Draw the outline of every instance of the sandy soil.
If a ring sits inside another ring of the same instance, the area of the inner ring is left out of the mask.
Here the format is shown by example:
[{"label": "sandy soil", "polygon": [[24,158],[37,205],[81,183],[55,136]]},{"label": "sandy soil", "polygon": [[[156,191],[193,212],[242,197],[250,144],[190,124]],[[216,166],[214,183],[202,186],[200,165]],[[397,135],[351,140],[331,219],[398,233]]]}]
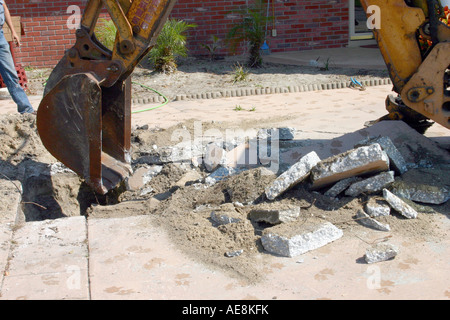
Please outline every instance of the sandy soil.
[{"label": "sandy soil", "polygon": [[[154,90],[165,96],[170,100],[175,99],[177,95],[197,93],[210,93],[225,90],[240,88],[286,87],[290,85],[302,85],[328,83],[350,81],[351,76],[360,81],[374,79],[385,79],[389,77],[387,71],[329,67],[329,70],[323,70],[324,67],[292,66],[270,63],[264,63],[262,68],[253,69],[245,68],[247,75],[243,81],[234,81],[236,67],[245,65],[245,58],[238,56],[236,57],[228,57],[222,60],[212,61],[205,59],[191,57],[180,59],[178,71],[172,74],[165,74],[155,73],[147,63],[143,63],[136,68],[132,74],[133,88],[133,99],[150,98],[160,96]],[[52,70],[46,69],[27,70],[27,76],[31,81],[29,86],[31,94],[42,94],[45,82]]]}]

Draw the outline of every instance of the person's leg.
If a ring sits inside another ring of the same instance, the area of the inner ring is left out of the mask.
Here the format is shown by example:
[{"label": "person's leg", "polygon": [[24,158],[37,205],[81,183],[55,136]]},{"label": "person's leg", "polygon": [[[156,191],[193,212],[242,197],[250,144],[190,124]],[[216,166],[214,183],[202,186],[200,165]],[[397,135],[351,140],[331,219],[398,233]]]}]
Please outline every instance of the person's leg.
[{"label": "person's leg", "polygon": [[10,50],[9,45],[0,45],[0,71],[3,81],[7,87],[10,94],[15,103],[17,104],[19,113],[32,113],[34,110],[30,103],[28,98],[25,92],[19,83],[19,79],[15,67]]}]

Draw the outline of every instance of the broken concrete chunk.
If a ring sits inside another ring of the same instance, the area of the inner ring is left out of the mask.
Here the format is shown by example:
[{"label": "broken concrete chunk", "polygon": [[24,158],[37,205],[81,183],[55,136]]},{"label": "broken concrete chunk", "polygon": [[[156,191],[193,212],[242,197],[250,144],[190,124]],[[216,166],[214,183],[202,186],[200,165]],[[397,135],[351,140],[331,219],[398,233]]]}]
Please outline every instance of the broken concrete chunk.
[{"label": "broken concrete chunk", "polygon": [[257,134],[259,140],[260,139],[267,139],[288,140],[293,140],[295,136],[295,128],[287,127],[281,127],[283,128],[262,129],[259,130]]},{"label": "broken concrete chunk", "polygon": [[139,168],[135,170],[131,176],[127,178],[125,182],[127,190],[134,191],[142,189],[152,178],[161,172],[163,167],[159,165],[154,165],[149,167],[145,166]]},{"label": "broken concrete chunk", "polygon": [[402,200],[387,189],[383,189],[383,195],[384,199],[388,202],[391,207],[405,217],[409,219],[413,218],[417,218],[418,212],[411,207]]},{"label": "broken concrete chunk", "polygon": [[358,182],[353,183],[346,191],[345,194],[348,196],[356,197],[362,193],[372,193],[380,191],[388,186],[394,182],[394,171],[387,171],[389,172],[384,172],[374,176]]},{"label": "broken concrete chunk", "polygon": [[226,257],[235,257],[240,256],[243,252],[244,250],[242,249],[240,250],[239,250],[227,252],[225,254]]},{"label": "broken concrete chunk", "polygon": [[444,187],[440,188],[435,186],[430,186],[410,185],[406,186],[397,184],[392,190],[395,194],[401,197],[414,201],[423,203],[434,204],[442,204],[448,201],[450,197],[450,190]]},{"label": "broken concrete chunk", "polygon": [[249,142],[245,142],[235,147],[227,152],[224,156],[224,160],[225,166],[234,168],[241,167],[245,167],[249,168],[257,166],[259,164],[257,152],[257,145]]},{"label": "broken concrete chunk", "polygon": [[437,204],[444,204],[450,197],[450,183],[448,177],[450,173],[450,169],[424,168],[419,168],[415,169],[412,169],[397,179],[393,184],[391,189],[393,193],[403,198],[422,203]]},{"label": "broken concrete chunk", "polygon": [[219,167],[205,179],[205,183],[209,186],[211,186],[220,181],[232,175],[237,174],[245,170],[245,169],[232,168],[228,167]]},{"label": "broken concrete chunk", "polygon": [[317,189],[330,185],[340,180],[355,176],[367,175],[389,170],[389,160],[386,154],[381,148],[380,144],[373,144],[369,146],[365,146],[350,150],[346,152],[326,159],[317,164],[311,171],[311,178],[313,183],[312,188]]},{"label": "broken concrete chunk", "polygon": [[274,180],[272,184],[266,188],[265,192],[266,196],[269,200],[273,200],[287,190],[293,187],[308,177],[312,168],[321,160],[316,153],[313,151],[303,157],[296,163]]},{"label": "broken concrete chunk", "polygon": [[74,173],[73,170],[70,169],[60,162],[57,162],[50,165],[50,175],[52,176],[56,174],[63,173]]},{"label": "broken concrete chunk", "polygon": [[182,142],[174,146],[167,146],[147,151],[146,153],[141,155],[138,160],[139,163],[151,164],[156,165],[161,165],[169,163],[190,163],[193,158],[200,157],[204,156],[204,147],[199,143],[193,143],[191,141],[187,142]]},{"label": "broken concrete chunk", "polygon": [[175,186],[182,187],[187,186],[185,185],[193,184],[197,182],[202,179],[202,177],[200,173],[198,171],[194,170],[190,170],[183,174],[183,176],[176,182]]},{"label": "broken concrete chunk", "polygon": [[211,212],[210,217],[212,221],[219,225],[223,225],[231,223],[236,223],[241,221],[242,220],[239,213],[235,210],[235,208],[233,204],[227,204],[229,203],[221,205],[218,209],[217,209]]},{"label": "broken concrete chunk", "polygon": [[380,144],[381,148],[385,151],[388,156],[390,160],[390,163],[395,172],[401,175],[401,174],[405,173],[408,169],[407,164],[403,156],[398,150],[390,138],[386,136],[380,136],[373,138],[373,137],[359,143],[358,145],[366,144],[365,145],[376,143]]},{"label": "broken concrete chunk", "polygon": [[242,220],[241,219],[235,218],[234,218],[224,213],[218,212],[213,211],[212,213],[211,211],[211,219],[218,224],[221,225],[232,223],[236,223]]},{"label": "broken concrete chunk", "polygon": [[144,178],[148,171],[148,168],[144,167],[141,167],[136,170],[131,176],[126,179],[126,186],[127,190],[129,190],[133,191],[138,190],[144,187],[145,183]]},{"label": "broken concrete chunk", "polygon": [[343,231],[332,224],[328,222],[318,224],[313,224],[303,225],[291,224],[296,227],[289,232],[285,232],[281,229],[277,229],[277,226],[266,230],[260,239],[265,250],[274,254],[287,257],[293,257],[321,247],[338,239],[343,236]]},{"label": "broken concrete chunk", "polygon": [[289,222],[294,221],[299,217],[300,213],[300,207],[296,206],[292,207],[283,206],[278,203],[270,208],[264,205],[259,207],[257,206],[250,211],[248,217],[250,220],[257,221],[263,221],[272,224],[276,224]]},{"label": "broken concrete chunk", "polygon": [[371,217],[387,216],[390,214],[390,210],[391,210],[388,204],[383,200],[372,198],[366,203],[365,208],[365,212]]},{"label": "broken concrete chunk", "polygon": [[390,229],[389,225],[387,225],[383,224],[376,220],[372,218],[366,213],[362,210],[358,210],[357,215],[358,222],[362,224],[367,227],[382,231],[390,231]]},{"label": "broken concrete chunk", "polygon": [[334,197],[332,198],[337,197],[340,193],[344,191],[353,183],[361,180],[361,178],[357,177],[351,177],[342,180],[333,185],[331,188],[324,193],[325,196]]},{"label": "broken concrete chunk", "polygon": [[207,144],[205,150],[204,160],[203,162],[207,171],[211,172],[217,168],[222,162],[224,158],[225,154],[225,151],[222,146],[221,146],[217,143],[209,143],[210,144]]},{"label": "broken concrete chunk", "polygon": [[389,243],[383,242],[375,245],[367,249],[364,257],[366,262],[370,264],[373,263],[384,261],[391,259],[393,259],[398,253],[398,248],[394,245]]}]

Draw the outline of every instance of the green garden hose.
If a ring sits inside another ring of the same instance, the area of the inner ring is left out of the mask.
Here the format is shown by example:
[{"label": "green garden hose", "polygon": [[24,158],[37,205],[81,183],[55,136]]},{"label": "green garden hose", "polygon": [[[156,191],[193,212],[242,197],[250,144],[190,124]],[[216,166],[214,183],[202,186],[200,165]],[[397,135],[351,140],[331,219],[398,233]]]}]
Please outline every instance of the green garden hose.
[{"label": "green garden hose", "polygon": [[136,82],[132,82],[132,84],[135,84],[140,86],[144,88],[152,91],[163,97],[165,101],[163,104],[157,106],[144,109],[135,111],[132,112],[132,114],[144,112],[149,111],[165,106],[169,101],[169,99],[161,93],[156,90],[141,84]]}]

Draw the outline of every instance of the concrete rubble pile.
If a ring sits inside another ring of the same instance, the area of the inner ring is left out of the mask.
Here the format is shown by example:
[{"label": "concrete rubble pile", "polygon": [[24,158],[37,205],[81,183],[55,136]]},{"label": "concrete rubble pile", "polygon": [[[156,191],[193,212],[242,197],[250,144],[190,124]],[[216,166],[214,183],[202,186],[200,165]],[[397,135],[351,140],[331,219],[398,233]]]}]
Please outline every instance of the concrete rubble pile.
[{"label": "concrete rubble pile", "polygon": [[[343,231],[329,222],[310,224],[299,223],[301,215],[300,207],[286,207],[279,201],[287,191],[301,187],[307,188],[311,192],[318,192],[330,198],[338,198],[347,197],[351,198],[366,197],[368,200],[364,207],[356,212],[354,218],[360,224],[378,231],[390,232],[390,226],[378,221],[379,218],[395,214],[407,219],[415,219],[420,214],[410,203],[414,201],[432,204],[442,204],[448,200],[450,194],[447,186],[438,187],[409,183],[402,183],[402,177],[411,169],[417,169],[420,165],[408,163],[388,136],[377,136],[367,138],[354,144],[350,150],[321,159],[315,151],[307,152],[285,170],[277,172],[272,182],[266,186],[263,194],[257,203],[234,203],[241,206],[253,206],[246,218],[255,222],[263,222],[270,225],[261,234],[261,244],[266,251],[279,256],[292,257],[313,250],[337,240],[343,236]],[[201,148],[193,148],[193,152],[186,158],[174,157],[172,161],[191,161],[193,157],[203,162],[200,166],[207,175],[202,179],[196,174],[193,181],[201,187],[208,188],[221,181],[256,167],[268,168],[267,155],[274,151],[271,139],[277,139],[279,143],[294,143],[295,128],[260,129],[256,138],[232,146],[215,142],[206,144]],[[368,249],[366,261],[371,263],[393,258],[398,250],[394,245],[387,244],[374,249]],[[236,223],[242,219],[227,213],[211,211],[211,220],[216,224]],[[270,149],[261,156],[261,144],[259,139],[265,139],[264,148]],[[178,146],[168,153],[173,155],[178,153]],[[155,165],[161,165],[161,157],[156,157]],[[233,257],[239,254],[228,254],[226,256]],[[252,152],[252,146],[256,148],[256,152]],[[167,149],[162,153],[167,155]]]},{"label": "concrete rubble pile", "polygon": [[[413,202],[435,205],[444,204],[450,197],[450,192],[447,179],[435,184],[428,184],[419,179],[411,180],[417,172],[432,176],[434,167],[420,159],[415,162],[409,154],[407,161],[404,156],[405,150],[398,147],[402,142],[395,143],[387,136],[372,136],[367,131],[357,132],[354,136],[359,138],[339,152],[329,147],[322,148],[333,151],[327,154],[319,148],[324,144],[307,141],[296,141],[296,130],[292,128],[261,129],[255,137],[231,141],[204,141],[200,143],[180,144],[173,146],[151,146],[151,150],[140,152],[133,160],[134,173],[121,186],[134,195],[151,200],[150,206],[170,198],[177,189],[187,187],[205,190],[221,182],[257,169],[257,179],[269,176],[268,183],[260,189],[253,186],[240,199],[232,184],[227,191],[231,201],[219,209],[211,209],[210,220],[214,227],[222,225],[238,223],[244,219],[265,227],[258,231],[262,246],[266,251],[277,256],[290,257],[297,256],[339,240],[345,234],[342,229],[326,220],[309,220],[305,223],[303,209],[282,201],[291,192],[301,188],[312,194],[317,194],[330,199],[366,199],[364,207],[354,212],[354,221],[368,228],[383,232],[391,232],[390,226],[379,220],[383,217],[395,215],[405,220],[417,218],[420,214]],[[64,187],[61,181],[78,180],[75,174],[62,166],[53,165],[44,168],[44,175],[36,173],[37,167],[26,167],[22,181],[26,201],[34,201],[32,189],[40,197],[51,197],[60,212],[67,216],[69,209],[79,214],[80,207],[65,208],[71,205],[58,200],[55,195],[62,194],[51,190],[52,186],[46,186],[44,180],[52,184],[71,194],[65,198],[86,200],[87,206],[95,200],[86,199],[91,193],[82,191],[81,187],[77,189]],[[394,258],[398,251],[397,246],[386,243],[382,246],[367,249],[366,262],[371,263]],[[156,190],[150,186],[150,182],[164,174],[175,174],[167,171],[168,166],[183,168],[175,175],[177,182],[168,190]],[[243,249],[223,253],[231,259],[242,255]],[[284,161],[287,155],[290,161],[296,157],[294,162]],[[244,217],[238,213],[242,211],[248,212]],[[240,208],[248,210],[234,210]]]}]

